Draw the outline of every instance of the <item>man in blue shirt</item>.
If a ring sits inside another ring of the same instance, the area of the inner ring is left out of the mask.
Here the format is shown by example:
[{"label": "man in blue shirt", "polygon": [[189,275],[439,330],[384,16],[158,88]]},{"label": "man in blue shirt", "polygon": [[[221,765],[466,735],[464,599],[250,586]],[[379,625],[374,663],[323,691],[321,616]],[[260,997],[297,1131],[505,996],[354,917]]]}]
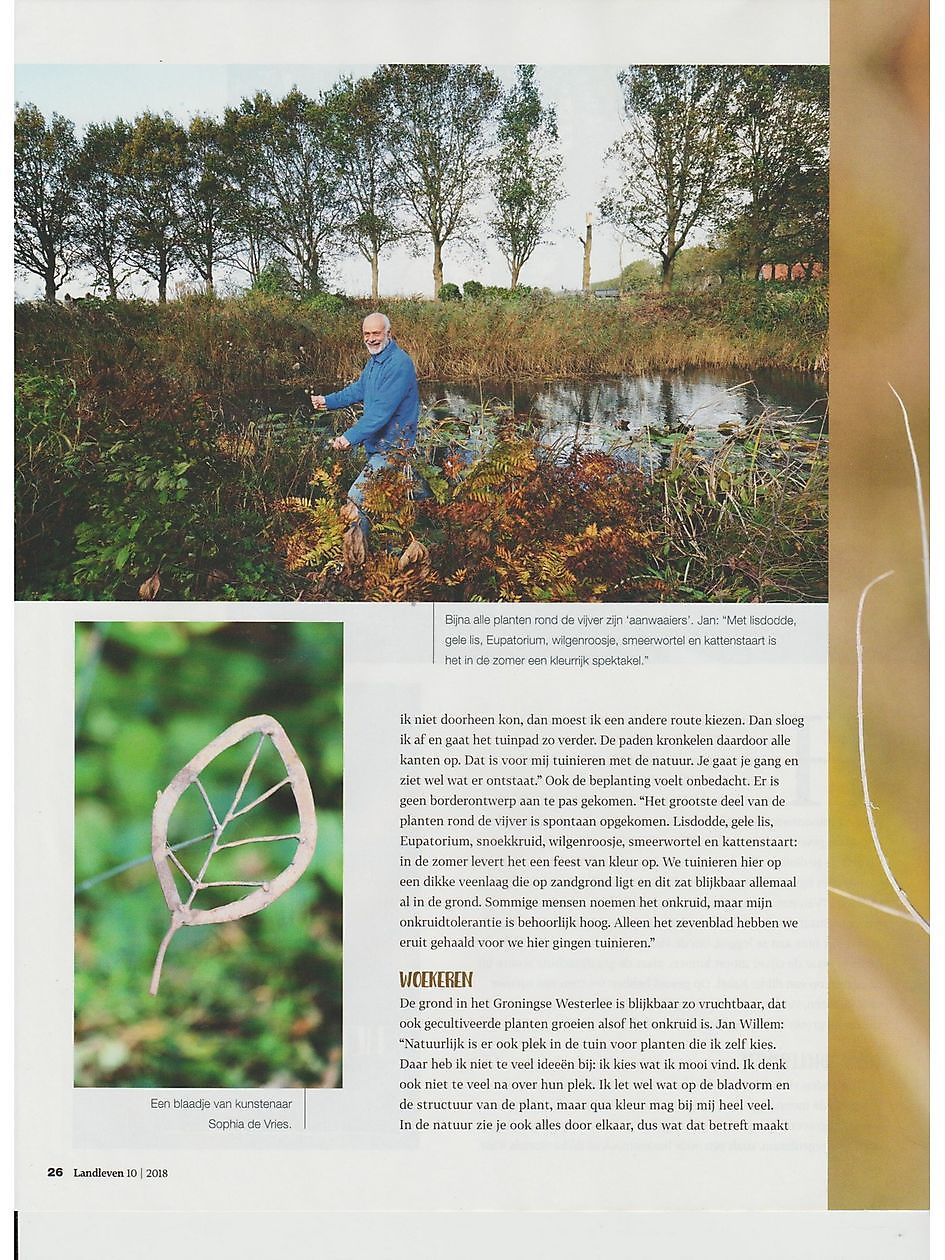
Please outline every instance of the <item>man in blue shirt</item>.
[{"label": "man in blue shirt", "polygon": [[[325,396],[311,394],[311,401],[316,410],[335,410],[363,402],[362,415],[345,433],[334,438],[331,444],[337,451],[363,444],[368,459],[365,468],[349,489],[348,498],[357,507],[361,526],[366,536],[370,529],[369,519],[362,509],[364,488],[369,477],[389,464],[391,451],[411,449],[416,441],[419,410],[419,397],[416,373],[411,357],[398,346],[391,335],[389,318],[381,313],[371,313],[362,324],[363,341],[370,356],[358,380],[341,390]],[[428,491],[424,483],[418,481],[414,497],[425,497]]]}]

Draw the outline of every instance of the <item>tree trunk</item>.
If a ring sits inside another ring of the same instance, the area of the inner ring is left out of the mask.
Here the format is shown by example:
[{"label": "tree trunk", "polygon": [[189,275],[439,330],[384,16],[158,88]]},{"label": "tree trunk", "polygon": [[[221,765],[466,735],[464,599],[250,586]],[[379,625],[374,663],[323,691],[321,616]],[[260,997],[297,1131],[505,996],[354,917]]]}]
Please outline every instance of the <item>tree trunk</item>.
[{"label": "tree trunk", "polygon": [[440,241],[434,239],[434,259],[433,264],[434,296],[438,301],[443,283],[442,246]]},{"label": "tree trunk", "polygon": [[247,239],[248,255],[248,271],[250,278],[251,284],[255,284],[259,277],[262,269],[261,250],[261,244],[251,235]]},{"label": "tree trunk", "polygon": [[158,290],[158,300],[160,304],[165,304],[167,300],[167,284],[169,271],[163,259],[162,259],[159,265]]},{"label": "tree trunk", "polygon": [[378,252],[374,249],[371,258],[372,301],[376,304],[379,299],[379,275]]},{"label": "tree trunk", "polygon": [[667,231],[665,252],[661,254],[661,293],[667,293],[671,290],[675,258],[678,251],[675,228],[676,220],[672,220]]},{"label": "tree trunk", "polygon": [[586,229],[584,241],[584,249],[582,283],[582,290],[585,296],[590,296],[591,271],[592,229],[592,218],[589,212],[586,216]]},{"label": "tree trunk", "polygon": [[515,263],[510,266],[510,289],[514,291],[517,287],[520,271],[520,264]]},{"label": "tree trunk", "polygon": [[44,300],[48,303],[56,303],[56,291],[55,274],[52,270],[46,273],[45,280],[45,296]]}]

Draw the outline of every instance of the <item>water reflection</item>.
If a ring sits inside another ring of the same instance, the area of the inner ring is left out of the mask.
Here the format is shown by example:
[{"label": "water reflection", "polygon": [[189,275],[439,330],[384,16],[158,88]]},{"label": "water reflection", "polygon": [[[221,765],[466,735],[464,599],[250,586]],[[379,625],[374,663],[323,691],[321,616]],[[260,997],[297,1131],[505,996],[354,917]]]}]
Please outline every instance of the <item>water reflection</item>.
[{"label": "water reflection", "polygon": [[[720,369],[692,369],[672,372],[564,381],[479,382],[475,383],[421,382],[421,399],[424,412],[435,417],[433,458],[441,456],[447,444],[470,460],[487,447],[512,416],[518,426],[530,423],[544,444],[557,448],[563,458],[576,444],[587,450],[606,449],[618,458],[653,470],[665,461],[677,435],[690,431],[695,450],[705,456],[718,449],[730,432],[743,430],[762,414],[783,425],[785,440],[802,457],[807,438],[816,439],[827,432],[826,378],[817,374],[768,371],[742,372]],[[308,397],[300,391],[282,389],[232,403],[232,420],[266,418],[267,423],[311,423],[313,419]],[[801,424],[786,424],[800,417]]]},{"label": "water reflection", "polygon": [[551,442],[579,440],[587,449],[609,446],[622,435],[640,434],[647,426],[677,432],[684,427],[710,431],[730,426],[743,427],[763,413],[777,412],[805,418],[815,433],[826,428],[826,380],[813,374],[777,372],[736,373],[717,370],[691,370],[671,373],[652,373],[640,376],[572,381],[508,383],[489,381],[473,384],[426,382],[421,385],[421,401],[438,418],[452,417],[472,423],[486,410],[531,418],[540,425],[543,438]]}]

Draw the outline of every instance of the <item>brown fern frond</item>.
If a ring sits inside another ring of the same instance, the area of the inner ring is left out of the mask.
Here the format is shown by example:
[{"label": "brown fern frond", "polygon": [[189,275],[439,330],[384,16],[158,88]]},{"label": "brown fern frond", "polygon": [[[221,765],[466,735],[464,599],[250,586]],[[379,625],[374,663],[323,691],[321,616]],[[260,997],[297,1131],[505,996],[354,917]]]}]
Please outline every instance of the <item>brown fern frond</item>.
[{"label": "brown fern frond", "polygon": [[411,533],[410,541],[398,561],[397,569],[402,572],[408,569],[412,569],[429,572],[429,562],[430,554],[428,548]]},{"label": "brown fern frond", "polygon": [[342,556],[345,567],[350,569],[363,565],[367,556],[366,542],[363,529],[359,522],[355,521],[346,527],[342,541]]}]

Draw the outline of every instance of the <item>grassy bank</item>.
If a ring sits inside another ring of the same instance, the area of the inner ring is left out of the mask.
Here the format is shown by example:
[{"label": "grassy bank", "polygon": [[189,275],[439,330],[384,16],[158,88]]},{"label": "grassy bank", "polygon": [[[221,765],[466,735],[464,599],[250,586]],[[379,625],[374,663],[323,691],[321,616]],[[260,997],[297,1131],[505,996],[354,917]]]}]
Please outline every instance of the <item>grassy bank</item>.
[{"label": "grassy bank", "polygon": [[[575,377],[699,366],[824,370],[827,366],[827,300],[824,286],[732,286],[705,293],[639,297],[624,303],[534,296],[516,301],[488,300],[441,303],[408,300],[384,303],[401,344],[411,353],[422,379],[455,380]],[[81,303],[69,308],[32,303],[16,308],[16,362],[21,369],[50,368],[67,375],[141,377],[160,372],[181,386],[210,396],[281,385],[297,386],[352,378],[360,369],[364,356],[356,327],[368,304],[327,297],[301,302],[251,293],[240,298],[217,300],[194,296],[162,307],[143,302]]]},{"label": "grassy bank", "polygon": [[566,300],[448,304],[404,304],[391,310],[403,342],[415,359],[420,375],[447,380],[614,375],[705,366],[742,368],[774,367],[803,370],[826,370],[826,290],[747,287],[709,293],[640,297],[621,302]]}]

